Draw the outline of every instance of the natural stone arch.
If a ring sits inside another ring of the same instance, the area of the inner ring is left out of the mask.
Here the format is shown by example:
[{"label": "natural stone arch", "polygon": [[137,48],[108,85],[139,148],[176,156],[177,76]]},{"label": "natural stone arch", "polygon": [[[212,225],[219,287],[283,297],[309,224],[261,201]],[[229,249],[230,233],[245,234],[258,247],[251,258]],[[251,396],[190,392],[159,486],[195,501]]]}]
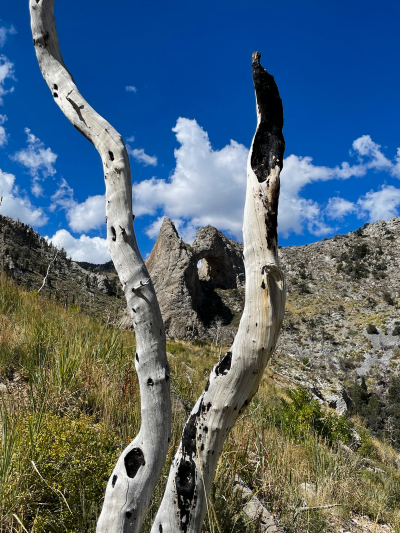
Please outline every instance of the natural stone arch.
[{"label": "natural stone arch", "polygon": [[244,288],[245,281],[243,255],[243,248],[242,244],[229,239],[221,232],[209,225],[198,230],[192,246],[194,255],[196,262],[201,261],[201,266],[198,273],[200,281],[205,281],[215,288],[228,289]]}]

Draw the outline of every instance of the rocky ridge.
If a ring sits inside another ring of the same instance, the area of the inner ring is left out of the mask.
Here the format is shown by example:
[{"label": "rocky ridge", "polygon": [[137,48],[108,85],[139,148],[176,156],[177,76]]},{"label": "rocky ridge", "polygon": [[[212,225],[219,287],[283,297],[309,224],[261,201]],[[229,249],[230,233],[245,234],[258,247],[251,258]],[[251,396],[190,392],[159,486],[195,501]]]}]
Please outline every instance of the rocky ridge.
[{"label": "rocky ridge", "polygon": [[[343,385],[364,376],[370,389],[384,394],[390,375],[399,373],[400,349],[400,218],[394,218],[387,222],[380,221],[353,232],[303,246],[279,248],[279,259],[287,281],[287,304],[283,328],[272,364],[277,380],[284,379],[309,387],[320,400],[343,412],[348,402]],[[234,337],[244,304],[244,269],[241,244],[230,239],[211,226],[199,229],[192,246],[183,242],[171,220],[165,219],[153,250],[146,263],[157,293],[168,337],[191,340],[211,338],[216,344],[227,343]],[[101,266],[74,262],[67,258],[64,251],[60,251],[52,264],[47,282],[42,291],[44,295],[113,322],[130,325],[130,318],[120,319],[126,309],[123,293],[111,262]],[[22,223],[0,216],[0,264],[5,272],[32,290],[38,290],[49,265],[57,252],[44,238]]]},{"label": "rocky ridge", "polygon": [[[0,268],[20,285],[24,285],[27,289],[39,291],[46,298],[58,300],[67,307],[73,307],[77,312],[82,311],[117,324],[122,317],[125,309],[125,300],[115,273],[111,272],[104,273],[104,266],[96,271],[90,271],[67,257],[65,250],[57,250],[43,237],[34,231],[31,227],[20,222],[0,215]],[[41,290],[42,284],[49,268],[46,282]]]}]

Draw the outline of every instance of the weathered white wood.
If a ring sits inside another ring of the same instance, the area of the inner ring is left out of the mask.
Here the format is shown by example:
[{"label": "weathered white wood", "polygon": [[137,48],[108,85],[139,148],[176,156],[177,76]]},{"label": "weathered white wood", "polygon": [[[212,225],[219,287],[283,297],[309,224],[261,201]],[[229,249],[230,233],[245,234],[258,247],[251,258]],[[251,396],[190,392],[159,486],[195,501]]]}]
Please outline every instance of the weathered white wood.
[{"label": "weathered white wood", "polygon": [[277,244],[277,214],[280,182],[279,177],[283,162],[284,142],[282,133],[283,121],[282,103],[274,79],[259,65],[260,53],[254,52],[253,57],[253,77],[256,95],[258,124],[248,158],[247,171],[247,187],[243,229],[246,284],[245,306],[237,334],[231,348],[215,366],[205,390],[195,405],[183,430],[181,443],[173,461],[164,496],[152,528],[152,533],[200,533],[206,510],[206,502],[226,437],[236,421],[256,393],[266,365],[276,345],[284,314],[285,304],[285,280],[278,265]]},{"label": "weathered white wood", "polygon": [[170,438],[171,409],[170,398],[169,369],[166,354],[166,342],[164,328],[155,292],[137,245],[133,227],[131,177],[129,158],[122,138],[114,128],[91,107],[81,95],[63,61],[59,46],[54,17],[54,0],[30,0],[31,25],[35,49],[41,71],[57,105],[69,120],[97,149],[102,159],[106,191],[107,243],[130,309],[136,334],[137,354],[133,354],[141,391],[141,412],[142,422],[140,432],[129,446],[123,451],[108,482],[103,509],[97,527],[98,533],[139,532],[155,485],[164,464]]}]

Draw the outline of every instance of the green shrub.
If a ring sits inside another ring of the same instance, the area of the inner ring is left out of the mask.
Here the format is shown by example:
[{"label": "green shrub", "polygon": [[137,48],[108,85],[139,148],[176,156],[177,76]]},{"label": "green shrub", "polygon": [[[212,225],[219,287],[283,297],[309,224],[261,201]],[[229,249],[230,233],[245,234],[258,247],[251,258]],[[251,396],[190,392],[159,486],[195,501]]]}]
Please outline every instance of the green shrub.
[{"label": "green shrub", "polygon": [[363,236],[363,231],[361,227],[360,227],[354,232],[356,236],[360,237]]},{"label": "green shrub", "polygon": [[182,354],[186,352],[187,350],[182,345],[176,344],[167,344],[166,348],[168,349],[166,350],[174,355]]},{"label": "green shrub", "polygon": [[370,323],[367,327],[366,330],[368,334],[379,334],[379,332],[375,325],[374,325]]},{"label": "green shrub", "polygon": [[278,407],[274,413],[274,420],[275,424],[291,437],[296,440],[305,438],[312,431],[330,443],[341,441],[345,443],[349,442],[352,437],[352,423],[348,421],[345,416],[339,416],[335,413],[326,411],[318,401],[312,399],[312,395],[310,391],[299,387],[298,389],[288,390],[287,395],[291,401],[282,398]]},{"label": "green shrub", "polygon": [[[36,533],[46,533],[50,531],[67,531],[71,533],[94,530],[98,514],[101,509],[106,484],[119,455],[120,447],[112,429],[106,428],[103,424],[95,423],[94,418],[86,415],[75,418],[68,415],[63,417],[46,413],[42,420],[39,433],[36,439],[33,463],[25,465],[25,471],[21,473],[23,477],[20,481],[18,498],[23,502],[23,518],[27,529]],[[20,442],[22,456],[24,444],[29,442],[29,421],[34,415],[28,418],[23,441]]]},{"label": "green shrub", "polygon": [[389,292],[384,292],[383,297],[384,301],[389,305],[394,305],[395,303],[394,299],[393,298]]}]

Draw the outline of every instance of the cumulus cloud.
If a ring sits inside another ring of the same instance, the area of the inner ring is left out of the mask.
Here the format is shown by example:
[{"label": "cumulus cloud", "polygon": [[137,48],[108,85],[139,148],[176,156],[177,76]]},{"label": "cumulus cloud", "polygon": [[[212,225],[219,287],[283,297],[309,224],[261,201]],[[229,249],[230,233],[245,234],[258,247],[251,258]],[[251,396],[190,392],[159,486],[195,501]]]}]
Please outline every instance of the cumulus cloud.
[{"label": "cumulus cloud", "polygon": [[0,147],[1,147],[7,144],[8,140],[8,135],[3,125],[7,120],[7,116],[5,115],[0,114]]},{"label": "cumulus cloud", "polygon": [[0,214],[24,221],[24,223],[39,227],[47,223],[48,218],[44,214],[42,208],[34,207],[26,196],[20,193],[19,189],[15,184],[15,176],[12,174],[4,172],[0,168],[0,195],[2,198],[0,209]]},{"label": "cumulus cloud", "polygon": [[285,159],[281,177],[281,193],[279,211],[279,231],[285,238],[291,233],[301,234],[306,226],[310,233],[319,236],[329,233],[332,229],[325,222],[321,207],[317,202],[303,197],[300,193],[305,186],[313,183],[326,181],[334,179],[344,180],[353,176],[360,177],[366,174],[367,170],[363,164],[351,166],[347,162],[343,162],[340,166],[330,167],[314,165],[311,157],[302,157],[291,155]]},{"label": "cumulus cloud", "polygon": [[91,229],[95,229],[105,224],[105,199],[104,195],[89,196],[83,203],[75,203],[75,205],[69,208],[67,212],[67,219],[72,230],[76,232],[88,231]]},{"label": "cumulus cloud", "polygon": [[[135,183],[132,188],[133,210],[136,216],[148,215],[154,218],[145,231],[150,238],[156,238],[165,215],[173,219],[182,238],[187,242],[192,242],[198,227],[210,224],[241,240],[246,182],[246,164],[248,149],[234,140],[219,150],[213,148],[207,134],[195,120],[179,118],[173,130],[180,145],[175,151],[176,166],[169,179],[154,178]],[[321,236],[332,232],[331,221],[340,220],[349,215],[373,219],[392,217],[397,213],[399,190],[393,187],[384,186],[377,192],[371,191],[354,203],[339,197],[330,198],[327,203],[321,204],[305,196],[304,190],[307,185],[330,180],[344,180],[354,177],[361,177],[371,170],[387,172],[394,175],[400,165],[400,148],[394,164],[382,153],[379,145],[373,142],[369,136],[364,136],[354,141],[352,154],[357,157],[357,164],[351,165],[348,161],[332,167],[314,165],[312,158],[290,155],[285,159],[281,179],[281,193],[279,211],[279,233],[286,238],[290,233],[302,234],[305,228],[314,235]],[[90,197],[80,204],[73,199],[73,192],[64,179],[52,201],[66,210],[70,228],[78,232],[86,232],[103,224],[105,215],[105,200],[103,195]]]},{"label": "cumulus cloud", "polygon": [[51,148],[44,148],[44,143],[33,134],[31,132],[29,128],[25,128],[25,132],[27,135],[27,147],[17,152],[11,156],[11,159],[19,163],[26,168],[33,179],[31,188],[32,192],[36,197],[40,196],[43,192],[40,182],[50,176],[54,175],[56,172],[54,165],[58,156],[52,152]]},{"label": "cumulus cloud", "polygon": [[372,223],[378,220],[386,220],[399,215],[400,197],[400,190],[391,185],[384,185],[377,191],[370,191],[363,196],[361,196],[357,202],[357,204],[360,210],[360,216],[364,215],[368,215],[368,221]]},{"label": "cumulus cloud", "polygon": [[[176,167],[169,180],[154,178],[133,184],[134,213],[138,216],[146,214],[159,216],[147,229],[148,236],[153,238],[157,235],[161,222],[160,212],[174,220],[182,235],[193,236],[197,227],[211,224],[241,239],[241,233],[246,183],[246,162],[249,149],[233,140],[221,150],[213,149],[207,134],[195,120],[179,118],[173,130],[180,145],[175,151]],[[320,236],[333,231],[326,219],[340,219],[352,213],[359,213],[360,206],[356,206],[344,199],[332,198],[325,207],[311,199],[304,197],[303,189],[308,185],[329,180],[344,180],[354,177],[364,177],[369,170],[394,172],[395,166],[381,151],[380,147],[367,134],[354,141],[352,154],[357,156],[357,162],[353,165],[346,161],[334,167],[313,165],[313,158],[290,155],[285,159],[281,179],[281,192],[279,212],[279,231],[285,238],[291,233],[301,234],[305,227],[312,234]],[[397,163],[400,170],[400,153],[399,149]]]},{"label": "cumulus cloud", "polygon": [[54,211],[58,207],[65,210],[69,226],[74,232],[83,232],[98,228],[105,223],[105,195],[90,196],[83,203],[78,203],[74,198],[74,191],[68,184],[66,180],[62,178],[58,185],[56,192],[52,195],[51,200],[50,211]]},{"label": "cumulus cloud", "polygon": [[139,149],[132,149],[128,144],[127,147],[128,154],[132,156],[137,162],[141,163],[145,166],[157,166],[158,162],[158,160],[156,156],[150,156],[145,153],[143,148]]},{"label": "cumulus cloud", "polygon": [[325,210],[325,215],[330,219],[342,220],[346,216],[352,214],[357,214],[358,210],[357,205],[343,198],[338,197],[334,197],[329,199],[328,204]]},{"label": "cumulus cloud", "polygon": [[386,220],[399,215],[400,201],[400,189],[393,186],[384,184],[376,191],[371,190],[361,197],[354,203],[342,198],[336,197],[329,200],[325,213],[330,218],[340,220],[345,216],[351,214],[356,214],[358,218],[367,218],[370,223],[376,222],[378,220]]},{"label": "cumulus cloud", "polygon": [[14,64],[4,55],[0,55],[0,105],[3,105],[4,103],[3,97],[7,94],[11,93],[15,90],[13,86],[8,89],[5,88],[6,80],[9,79],[15,81],[14,70]]},{"label": "cumulus cloud", "polygon": [[126,92],[131,92],[135,93],[137,92],[137,88],[134,86],[126,86]]},{"label": "cumulus cloud", "polygon": [[9,28],[2,26],[0,28],[0,48],[1,48],[5,45],[8,35],[16,34],[17,32],[14,26],[11,25]]},{"label": "cumulus cloud", "polygon": [[[205,131],[193,120],[179,118],[173,130],[181,146],[175,150],[176,166],[174,172],[169,180],[152,178],[133,185],[134,214],[139,215],[147,214],[154,215],[160,207],[164,214],[171,217],[185,231],[185,226],[190,233],[194,233],[190,228],[211,224],[223,230],[227,230],[237,236],[241,235],[242,217],[246,177],[245,169],[248,149],[234,140],[220,150],[214,150]],[[147,231],[152,235],[152,227]]]},{"label": "cumulus cloud", "polygon": [[[220,150],[213,150],[208,135],[195,120],[179,118],[173,130],[180,145],[175,151],[176,167],[169,180],[154,178],[133,184],[134,213],[138,216],[146,214],[159,216],[147,229],[148,237],[155,238],[161,223],[160,211],[174,220],[182,235],[193,236],[197,227],[210,224],[230,233],[240,240],[243,220],[243,209],[246,185],[246,164],[248,149],[234,140]],[[306,227],[313,235],[325,235],[333,230],[325,219],[339,219],[349,214],[357,212],[357,207],[343,199],[331,199],[325,209],[315,201],[304,197],[303,192],[306,185],[331,180],[345,180],[351,177],[363,177],[370,169],[392,171],[394,164],[389,161],[368,135],[364,135],[353,142],[353,154],[357,156],[358,162],[352,166],[346,161],[334,167],[314,165],[311,157],[301,157],[291,154],[285,159],[281,179],[281,193],[279,209],[279,232],[285,237],[292,233],[301,234]],[[398,156],[400,169],[400,150]]]},{"label": "cumulus cloud", "polygon": [[[360,161],[361,161],[362,165],[369,169],[371,168],[380,171],[385,170],[390,171],[392,167],[392,163],[380,150],[381,146],[374,142],[369,135],[364,135],[357,139],[353,143],[353,148],[357,154]],[[365,163],[362,157],[367,157],[371,160]]]},{"label": "cumulus cloud", "polygon": [[56,232],[52,237],[45,237],[48,241],[52,242],[55,246],[59,248],[63,247],[66,251],[68,256],[77,261],[84,261],[96,264],[101,264],[111,260],[106,240],[99,237],[95,237],[91,238],[86,235],[82,235],[78,238],[73,237],[67,230],[61,229]]},{"label": "cumulus cloud", "polygon": [[133,142],[135,141],[135,137],[133,135],[129,137],[125,140],[128,142]]}]

